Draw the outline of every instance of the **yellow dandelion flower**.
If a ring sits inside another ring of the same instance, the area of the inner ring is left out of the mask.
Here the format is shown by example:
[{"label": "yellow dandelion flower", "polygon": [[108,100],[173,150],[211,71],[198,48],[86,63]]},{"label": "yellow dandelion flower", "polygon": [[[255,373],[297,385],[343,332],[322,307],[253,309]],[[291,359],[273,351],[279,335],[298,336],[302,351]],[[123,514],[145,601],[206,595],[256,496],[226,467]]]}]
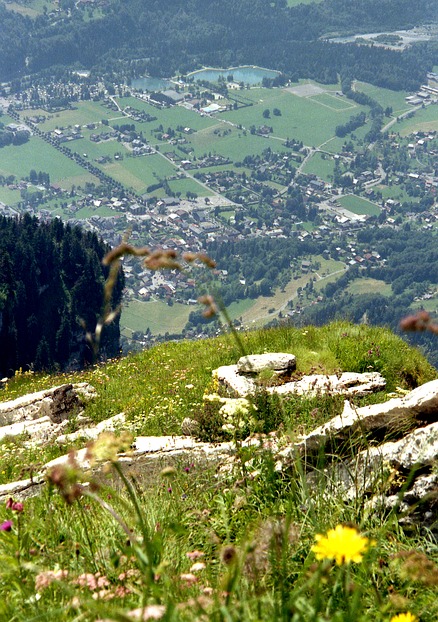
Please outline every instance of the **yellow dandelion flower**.
[{"label": "yellow dandelion flower", "polygon": [[318,534],[315,536],[316,544],[311,548],[318,560],[330,559],[335,561],[337,565],[341,565],[352,562],[359,563],[362,561],[363,554],[367,551],[370,545],[374,544],[371,540],[360,535],[356,529],[338,524],[335,529],[328,530],[327,535]]},{"label": "yellow dandelion flower", "polygon": [[402,613],[395,616],[391,618],[390,622],[418,622],[418,618],[416,616],[409,612],[405,613]]}]

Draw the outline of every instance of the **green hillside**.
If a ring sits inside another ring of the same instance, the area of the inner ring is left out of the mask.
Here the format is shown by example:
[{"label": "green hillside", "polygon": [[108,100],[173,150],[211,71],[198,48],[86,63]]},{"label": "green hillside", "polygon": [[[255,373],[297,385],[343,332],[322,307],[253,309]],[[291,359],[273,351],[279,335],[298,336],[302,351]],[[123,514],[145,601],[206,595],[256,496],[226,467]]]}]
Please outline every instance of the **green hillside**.
[{"label": "green hillside", "polygon": [[[393,513],[365,511],[360,502],[344,500],[321,485],[310,490],[299,469],[289,474],[276,471],[269,448],[240,451],[236,438],[236,461],[218,475],[215,463],[199,462],[186,454],[171,462],[164,457],[148,463],[136,462],[125,468],[117,460],[90,486],[83,486],[85,476],[73,464],[51,472],[68,503],[47,486],[39,496],[19,502],[12,497],[0,511],[0,588],[8,597],[0,600],[0,620],[73,620],[77,621],[182,620],[254,621],[258,620],[329,621],[434,622],[438,613],[436,600],[437,552],[432,535],[420,530],[402,531]],[[136,435],[178,435],[184,417],[207,418],[203,394],[215,391],[211,371],[218,366],[235,363],[242,353],[289,352],[297,356],[297,373],[330,373],[342,371],[380,371],[387,380],[386,390],[369,398],[353,398],[354,405],[384,401],[389,393],[412,388],[437,377],[437,373],[418,352],[386,329],[333,322],[325,327],[281,328],[243,333],[194,342],[168,342],[136,354],[76,374],[46,375],[17,372],[0,394],[1,401],[66,382],[89,381],[97,390],[97,399],[86,407],[85,415],[97,422],[122,411],[127,414],[129,431]],[[257,401],[258,430],[264,434],[278,430],[285,442],[341,412],[344,400],[338,396],[274,400],[261,393]],[[1,442],[0,484],[25,477],[49,459],[68,451],[69,447],[31,449],[25,437]],[[325,559],[331,541],[321,535],[317,548],[314,537],[338,525],[337,544],[345,558],[335,565]],[[415,549],[420,557],[414,562],[426,564],[426,580],[415,579],[415,573],[406,575],[402,552]],[[108,436],[90,446],[91,455],[110,455],[123,440],[124,431],[120,438]],[[412,618],[398,615],[412,610]]]}]

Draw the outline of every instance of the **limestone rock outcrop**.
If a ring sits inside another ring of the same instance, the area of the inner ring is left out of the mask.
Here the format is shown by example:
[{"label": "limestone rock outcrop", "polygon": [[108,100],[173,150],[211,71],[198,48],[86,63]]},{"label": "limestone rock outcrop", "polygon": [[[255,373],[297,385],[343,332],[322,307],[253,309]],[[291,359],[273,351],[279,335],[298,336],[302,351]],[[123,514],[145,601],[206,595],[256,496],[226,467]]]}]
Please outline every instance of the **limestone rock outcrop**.
[{"label": "limestone rock outcrop", "polygon": [[26,395],[16,399],[0,403],[0,438],[19,436],[24,433],[28,434],[34,444],[46,442],[60,433],[72,417],[76,417],[80,421],[82,410],[86,402],[90,401],[96,394],[95,389],[87,383],[80,383],[76,384],[65,384],[49,389]]},{"label": "limestone rock outcrop", "polygon": [[[289,381],[281,379],[291,375],[295,365],[295,356],[280,353],[271,355],[255,355],[242,357],[236,365],[221,366],[213,372],[219,382],[230,394],[242,397],[254,395],[262,386],[268,393],[282,395],[297,395],[340,394],[348,396],[364,396],[384,389],[387,383],[379,372],[359,373],[347,372],[336,375],[317,374],[305,375],[298,379]],[[271,372],[281,383],[274,382],[272,386],[259,382],[259,375],[263,372]]]},{"label": "limestone rock outcrop", "polygon": [[[322,479],[333,494],[339,493],[345,499],[359,499],[370,512],[378,505],[385,508],[396,508],[402,521],[417,521],[437,529],[438,496],[438,379],[418,387],[408,394],[381,403],[357,408],[346,399],[342,413],[293,443],[285,436],[274,432],[264,436],[257,435],[240,442],[240,446],[256,453],[270,451],[278,469],[285,478],[298,459],[309,486],[318,485]],[[65,385],[0,404],[0,437],[27,432],[35,444],[56,438],[61,443],[69,443],[80,438],[95,439],[102,430],[116,430],[126,424],[123,412],[96,425],[88,425],[75,433],[61,434],[73,412],[76,416],[84,400],[93,396],[95,390],[89,385]],[[190,434],[196,433],[196,421],[187,418],[182,426],[186,436],[138,437],[134,440],[131,453],[120,456],[120,460],[129,465],[139,461],[143,464],[173,457],[215,461],[221,465],[219,472],[231,470],[236,459],[236,446],[234,442],[212,443],[198,442]],[[361,395],[385,387],[385,381],[379,373],[362,374],[345,373],[337,375],[313,375],[267,388],[286,396],[290,393],[312,395],[329,394]],[[214,372],[220,382],[225,382],[231,393],[249,396],[257,389],[257,374],[266,370],[290,375],[295,363],[290,355],[277,354],[271,357],[241,359],[237,365],[220,368]],[[32,478],[0,486],[0,499],[34,494],[44,482],[45,471],[54,466],[65,463],[70,459],[68,453],[48,463]],[[86,448],[77,452],[76,459],[79,466],[89,468]],[[324,469],[314,467],[324,456]]]},{"label": "limestone rock outcrop", "polygon": [[270,370],[275,372],[279,375],[287,374],[293,372],[296,367],[296,358],[294,355],[285,353],[265,353],[258,355],[247,355],[240,358],[237,363],[237,369],[240,374],[257,374],[265,370]]}]

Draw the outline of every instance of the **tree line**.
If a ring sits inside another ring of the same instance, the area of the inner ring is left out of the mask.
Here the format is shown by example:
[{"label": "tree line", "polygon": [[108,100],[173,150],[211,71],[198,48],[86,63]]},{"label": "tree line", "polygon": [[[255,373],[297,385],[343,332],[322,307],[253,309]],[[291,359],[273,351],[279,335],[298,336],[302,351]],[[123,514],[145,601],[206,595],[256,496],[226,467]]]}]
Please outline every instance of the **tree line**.
[{"label": "tree line", "polygon": [[[27,214],[17,220],[0,216],[0,344],[0,372],[1,376],[12,375],[18,368],[39,370],[81,368],[92,360],[92,352],[85,339],[84,327],[90,331],[94,330],[102,309],[104,281],[109,271],[100,263],[107,249],[95,234],[67,225],[56,219],[48,223],[40,223],[37,219]],[[112,324],[105,328],[101,343],[101,355],[106,356],[116,356],[119,351],[119,323],[117,318]],[[120,275],[113,292],[113,305],[119,304],[123,285],[123,275]]]},{"label": "tree line", "polygon": [[90,20],[86,12],[75,6],[71,7],[71,17],[53,22],[49,15],[33,20],[8,10],[0,3],[0,22],[4,26],[0,43],[0,80],[12,79],[28,73],[46,70],[54,65],[89,67],[97,75],[107,75],[109,80],[124,74],[126,78],[146,73],[169,76],[178,71],[184,73],[200,65],[225,66],[253,63],[278,69],[290,78],[311,77],[323,82],[336,82],[338,74],[348,70],[355,78],[381,86],[398,89],[416,89],[425,78],[425,72],[437,63],[438,47],[436,43],[422,44],[402,52],[388,50],[378,46],[331,43],[323,39],[327,32],[350,32],[353,24],[358,31],[404,28],[436,17],[435,0],[418,0],[413,7],[411,0],[366,0],[352,5],[351,0],[330,0],[287,8],[285,1],[272,3],[265,0],[224,0],[219,4],[213,0],[169,0],[165,3],[154,0],[114,0],[103,8],[103,17]]}]

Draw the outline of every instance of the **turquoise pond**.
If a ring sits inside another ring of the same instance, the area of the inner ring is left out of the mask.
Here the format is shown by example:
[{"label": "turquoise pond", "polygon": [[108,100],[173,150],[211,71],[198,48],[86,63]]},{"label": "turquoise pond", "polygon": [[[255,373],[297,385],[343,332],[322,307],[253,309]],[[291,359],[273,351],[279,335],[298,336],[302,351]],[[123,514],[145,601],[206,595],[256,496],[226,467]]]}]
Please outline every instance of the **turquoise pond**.
[{"label": "turquoise pond", "polygon": [[239,67],[234,67],[227,69],[205,69],[190,73],[186,76],[195,80],[205,80],[209,82],[217,82],[221,76],[227,81],[228,76],[232,76],[234,82],[243,82],[252,86],[261,83],[264,78],[274,78],[281,73],[277,71],[251,66],[243,66]]},{"label": "turquoise pond", "polygon": [[[242,82],[253,86],[262,83],[263,78],[274,78],[281,73],[277,71],[253,66],[241,66],[239,67],[232,67],[228,69],[218,69],[208,68],[189,73],[187,77],[196,80],[205,80],[212,83],[217,82],[221,76],[226,80],[231,75],[234,82]],[[132,80],[131,84],[134,89],[152,92],[153,91],[162,91],[167,89],[174,88],[175,84],[172,81],[164,79],[147,76],[145,77]]]}]

